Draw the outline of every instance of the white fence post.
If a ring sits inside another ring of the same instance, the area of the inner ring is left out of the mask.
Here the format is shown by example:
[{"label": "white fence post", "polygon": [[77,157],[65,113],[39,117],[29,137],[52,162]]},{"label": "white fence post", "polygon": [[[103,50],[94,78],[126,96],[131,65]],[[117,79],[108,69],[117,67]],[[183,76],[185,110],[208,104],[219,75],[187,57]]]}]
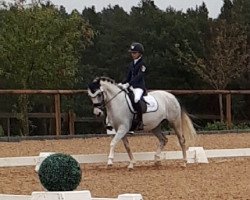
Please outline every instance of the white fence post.
[{"label": "white fence post", "polygon": [[204,147],[189,147],[187,154],[188,158],[187,164],[188,163],[208,163],[208,161],[206,153],[204,149],[202,148]]}]

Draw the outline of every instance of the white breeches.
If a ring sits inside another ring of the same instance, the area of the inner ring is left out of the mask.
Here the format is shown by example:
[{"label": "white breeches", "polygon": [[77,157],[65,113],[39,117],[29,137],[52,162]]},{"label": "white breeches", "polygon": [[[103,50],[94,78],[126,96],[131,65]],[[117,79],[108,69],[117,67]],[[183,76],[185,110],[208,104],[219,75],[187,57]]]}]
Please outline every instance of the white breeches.
[{"label": "white breeches", "polygon": [[137,103],[138,103],[141,98],[143,94],[143,90],[140,88],[133,88],[134,98],[134,102]]}]

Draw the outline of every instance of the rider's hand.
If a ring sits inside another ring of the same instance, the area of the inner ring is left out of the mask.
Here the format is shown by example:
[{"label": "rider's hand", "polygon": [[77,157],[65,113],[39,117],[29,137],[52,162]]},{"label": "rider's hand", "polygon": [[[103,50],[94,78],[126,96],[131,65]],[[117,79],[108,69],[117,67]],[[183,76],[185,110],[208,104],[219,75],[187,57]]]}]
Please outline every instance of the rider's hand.
[{"label": "rider's hand", "polygon": [[129,86],[129,83],[126,83],[122,85],[122,87],[125,91],[128,87],[129,89],[130,84]]},{"label": "rider's hand", "polygon": [[117,86],[121,89],[123,89],[123,84],[122,83],[118,83],[118,85]]}]

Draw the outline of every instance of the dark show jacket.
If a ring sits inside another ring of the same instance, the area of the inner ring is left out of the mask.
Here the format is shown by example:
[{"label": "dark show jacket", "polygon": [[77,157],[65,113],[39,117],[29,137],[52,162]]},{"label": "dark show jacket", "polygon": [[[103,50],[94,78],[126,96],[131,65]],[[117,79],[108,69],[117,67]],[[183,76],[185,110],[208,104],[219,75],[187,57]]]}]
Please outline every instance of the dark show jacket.
[{"label": "dark show jacket", "polygon": [[146,89],[144,77],[146,68],[145,65],[145,64],[142,58],[140,58],[134,65],[134,61],[131,62],[128,68],[127,76],[125,80],[121,83],[128,83],[135,88],[140,88],[144,90],[145,93]]}]

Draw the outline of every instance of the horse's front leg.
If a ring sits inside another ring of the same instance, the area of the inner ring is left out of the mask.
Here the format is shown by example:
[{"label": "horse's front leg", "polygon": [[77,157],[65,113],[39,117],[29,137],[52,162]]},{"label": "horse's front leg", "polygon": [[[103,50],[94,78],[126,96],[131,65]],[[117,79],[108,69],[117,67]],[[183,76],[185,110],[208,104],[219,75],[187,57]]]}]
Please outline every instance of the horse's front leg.
[{"label": "horse's front leg", "polygon": [[134,165],[136,162],[133,155],[129,145],[129,142],[126,135],[122,138],[122,139],[124,146],[128,154],[130,161],[128,167],[129,171],[131,169],[133,169]]},{"label": "horse's front leg", "polygon": [[115,135],[110,144],[110,153],[109,153],[107,165],[110,166],[114,165],[113,164],[114,157],[115,147],[119,141],[123,138],[126,133],[126,130],[124,129],[118,129],[117,133]]}]

